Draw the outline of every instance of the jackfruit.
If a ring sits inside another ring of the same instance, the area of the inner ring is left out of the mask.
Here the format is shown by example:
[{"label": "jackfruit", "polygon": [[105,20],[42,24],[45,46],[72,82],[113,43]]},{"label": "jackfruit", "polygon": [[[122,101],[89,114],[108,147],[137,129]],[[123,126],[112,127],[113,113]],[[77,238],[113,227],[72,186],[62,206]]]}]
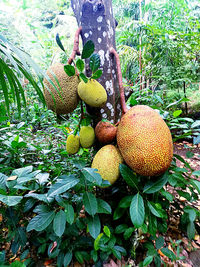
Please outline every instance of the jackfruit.
[{"label": "jackfruit", "polygon": [[78,152],[80,145],[80,140],[79,136],[76,135],[75,137],[73,134],[69,135],[67,138],[66,145],[66,149],[69,155],[70,154],[74,154]]},{"label": "jackfruit", "polygon": [[144,176],[156,176],[161,174],[165,172],[169,167],[172,160],[173,152],[173,146],[172,137],[170,131],[168,127],[160,115],[156,111],[149,107],[144,105],[136,105],[129,110],[122,118],[118,126],[117,133],[117,143],[122,156],[129,167],[133,169],[137,173]]},{"label": "jackfruit", "polygon": [[103,144],[107,144],[112,143],[115,139],[117,131],[117,127],[110,123],[111,122],[105,122],[101,121],[96,125],[95,130],[95,134],[99,142]]},{"label": "jackfruit", "polygon": [[[78,97],[77,90],[79,82],[79,80],[77,76],[75,76],[69,77],[64,70],[64,65],[60,63],[56,63],[50,67],[47,71],[46,73],[52,81],[57,88],[57,90],[54,87],[45,77],[44,82],[44,94],[47,106],[50,109],[58,114],[67,114],[71,112],[77,107],[78,101]],[[56,91],[58,90],[60,94]],[[52,94],[54,96],[53,100]],[[57,82],[58,80],[59,84]],[[50,89],[51,93],[49,91]],[[55,98],[55,104],[54,101]]]},{"label": "jackfruit", "polygon": [[81,99],[87,104],[92,107],[100,107],[104,105],[106,103],[107,99],[107,94],[103,86],[97,81],[93,79],[91,79],[86,83],[83,81],[80,82],[78,86],[78,94]]},{"label": "jackfruit", "polygon": [[94,129],[90,126],[82,126],[80,130],[80,134],[79,132],[80,138],[80,143],[83,148],[88,148],[92,146],[95,140],[95,134]]},{"label": "jackfruit", "polygon": [[102,179],[107,180],[112,184],[119,178],[120,173],[119,169],[119,165],[123,162],[123,159],[118,149],[113,145],[107,145],[103,147],[96,153],[96,154],[93,160],[92,165],[91,167],[97,169],[98,169],[98,173],[102,176]]}]

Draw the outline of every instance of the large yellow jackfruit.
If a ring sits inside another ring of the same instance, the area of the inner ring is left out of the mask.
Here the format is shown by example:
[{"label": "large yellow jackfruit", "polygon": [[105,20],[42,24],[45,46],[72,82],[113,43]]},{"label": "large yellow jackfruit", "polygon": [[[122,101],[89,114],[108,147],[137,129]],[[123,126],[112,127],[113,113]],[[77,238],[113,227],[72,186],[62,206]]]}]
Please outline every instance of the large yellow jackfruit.
[{"label": "large yellow jackfruit", "polygon": [[95,134],[94,129],[90,126],[82,126],[80,130],[80,134],[79,132],[80,138],[80,143],[83,148],[88,148],[92,146],[95,140]]},{"label": "large yellow jackfruit", "polygon": [[[71,112],[77,107],[78,101],[78,97],[77,90],[79,82],[78,77],[76,76],[69,77],[64,70],[64,65],[60,63],[56,63],[50,67],[47,71],[46,73],[52,81],[57,88],[57,90],[54,87],[47,79],[44,79],[44,87],[45,85],[44,94],[46,102],[48,108],[54,111],[58,114],[66,114]],[[55,104],[52,95],[53,94],[55,100]],[[59,83],[59,86],[56,80],[57,79]],[[60,94],[56,91],[58,90],[59,90]],[[50,89],[51,93],[49,91]]]},{"label": "large yellow jackfruit", "polygon": [[70,154],[74,154],[78,152],[80,145],[80,140],[79,136],[75,136],[72,134],[67,137],[66,145],[66,149],[69,155]]},{"label": "large yellow jackfruit", "polygon": [[172,137],[169,129],[166,124],[162,118],[156,111],[149,107],[144,105],[138,105],[131,108],[122,118],[118,126],[117,133],[117,143],[122,156],[127,164],[137,173],[144,176],[154,176],[159,175],[165,172],[169,167],[172,160],[173,152],[173,148]]},{"label": "large yellow jackfruit", "polygon": [[119,169],[119,165],[123,162],[123,159],[118,149],[113,145],[107,145],[103,147],[96,153],[96,154],[93,160],[92,165],[91,167],[97,169],[98,169],[98,174],[99,172],[102,177],[102,179],[107,180],[112,184],[119,178],[120,173]]},{"label": "large yellow jackfruit", "polygon": [[90,106],[95,107],[100,107],[104,105],[106,103],[107,99],[107,94],[103,86],[97,81],[93,79],[91,79],[86,83],[83,81],[80,82],[78,86],[78,94],[81,99],[87,104]]}]

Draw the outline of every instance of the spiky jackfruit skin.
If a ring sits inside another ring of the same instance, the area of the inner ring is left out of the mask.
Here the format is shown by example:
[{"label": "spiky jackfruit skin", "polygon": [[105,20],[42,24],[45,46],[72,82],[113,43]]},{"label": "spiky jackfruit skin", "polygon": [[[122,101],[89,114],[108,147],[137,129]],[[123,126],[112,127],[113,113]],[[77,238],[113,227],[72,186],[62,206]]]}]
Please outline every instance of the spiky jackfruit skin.
[{"label": "spiky jackfruit skin", "polygon": [[122,118],[118,126],[117,133],[117,143],[122,156],[127,164],[137,173],[144,176],[156,176],[161,174],[165,172],[169,167],[172,160],[173,152],[173,146],[172,137],[169,128],[161,117],[156,111],[149,107],[144,105],[138,105],[131,108]]},{"label": "spiky jackfruit skin", "polygon": [[95,134],[94,129],[90,126],[82,126],[80,130],[80,134],[79,132],[80,138],[80,143],[83,148],[88,148],[92,146],[95,140]]},{"label": "spiky jackfruit skin", "polygon": [[92,165],[91,167],[97,169],[98,169],[98,174],[99,172],[102,177],[102,179],[107,180],[112,184],[119,178],[120,173],[119,169],[119,165],[123,162],[123,159],[118,149],[113,145],[107,145],[103,147],[96,153],[96,154],[93,160]]},{"label": "spiky jackfruit skin", "polygon": [[66,145],[66,149],[69,155],[70,154],[74,154],[78,152],[80,145],[80,140],[79,136],[75,136],[72,134],[67,137]]},{"label": "spiky jackfruit skin", "polygon": [[[44,79],[44,87],[45,85],[44,94],[46,102],[48,108],[52,110],[58,114],[67,114],[71,112],[77,107],[78,101],[78,97],[77,90],[79,82],[78,77],[76,76],[69,77],[64,70],[64,65],[60,63],[56,63],[50,67],[47,71],[46,73],[55,85],[57,88],[57,90],[54,88],[55,87],[46,80],[48,79]],[[53,100],[52,93],[55,99],[55,105]],[[56,82],[55,75],[59,83],[59,86],[57,82]],[[60,93],[60,96],[57,91],[58,89]],[[61,94],[62,98],[60,97]],[[50,89],[51,93],[49,91]]]},{"label": "spiky jackfruit skin", "polygon": [[103,86],[97,81],[93,79],[91,79],[86,83],[83,81],[80,82],[78,86],[78,94],[81,99],[87,104],[92,107],[100,107],[104,105],[106,103],[107,99],[107,94]]}]

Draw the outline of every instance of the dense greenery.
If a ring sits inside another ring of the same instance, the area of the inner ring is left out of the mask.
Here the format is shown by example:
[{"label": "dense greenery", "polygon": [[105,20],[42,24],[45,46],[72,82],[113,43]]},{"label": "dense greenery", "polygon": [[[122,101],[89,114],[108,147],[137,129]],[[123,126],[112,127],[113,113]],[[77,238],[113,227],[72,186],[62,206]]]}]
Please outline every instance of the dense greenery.
[{"label": "dense greenery", "polygon": [[[199,230],[200,211],[192,205],[197,201],[200,193],[199,173],[181,157],[175,154],[169,170],[161,176],[151,179],[137,175],[124,164],[120,165],[121,178],[112,186],[90,167],[92,159],[96,152],[95,148],[86,149],[81,148],[76,155],[68,155],[66,151],[66,137],[77,129],[81,112],[80,106],[71,114],[59,118],[51,111],[45,108],[42,92],[43,86],[41,77],[54,56],[64,62],[70,53],[72,45],[63,38],[64,34],[60,36],[65,48],[66,54],[58,48],[52,31],[57,27],[57,16],[61,11],[70,16],[70,1],[22,1],[15,10],[17,1],[4,1],[4,6],[11,6],[10,14],[14,14],[14,10],[26,21],[25,25],[28,30],[23,33],[18,27],[11,28],[11,19],[5,19],[5,12],[0,12],[2,19],[0,23],[1,30],[0,43],[0,185],[0,227],[5,230],[0,232],[0,243],[10,243],[9,249],[2,249],[0,253],[0,265],[6,265],[16,255],[22,264],[16,266],[33,266],[39,257],[54,259],[58,266],[66,266],[71,262],[92,263],[99,267],[112,256],[120,260],[122,256],[135,260],[140,266],[148,266],[152,261],[159,267],[163,261],[160,250],[172,264],[184,258],[180,254],[180,240],[175,240],[173,252],[167,248],[163,235],[167,233],[170,216],[176,211],[180,219],[179,228],[191,241]],[[170,128],[174,140],[187,139],[196,144],[200,143],[200,121],[191,116],[185,116],[184,103],[189,105],[191,114],[200,104],[200,98],[191,99],[191,94],[197,94],[200,71],[200,56],[199,52],[200,42],[200,6],[194,1],[152,1],[146,5],[142,2],[142,14],[140,14],[138,1],[125,1],[122,8],[121,1],[115,0],[113,4],[116,17],[119,23],[116,31],[118,48],[120,52],[124,83],[132,89],[132,93],[127,102],[130,107],[139,104],[148,105],[158,110]],[[91,116],[85,116],[80,125],[90,125],[92,120]],[[183,167],[177,167],[176,158],[182,162]],[[138,68],[141,51],[142,69]],[[48,19],[43,15],[50,12],[52,17]],[[143,89],[139,91],[141,74]],[[191,150],[187,155],[190,159],[193,155]],[[35,65],[27,51],[38,64]],[[33,8],[39,17],[31,13]],[[139,261],[137,256],[142,254],[144,255]],[[20,42],[18,36],[19,32],[22,37]],[[170,192],[174,190],[178,197]],[[184,202],[179,199],[184,198]]]}]

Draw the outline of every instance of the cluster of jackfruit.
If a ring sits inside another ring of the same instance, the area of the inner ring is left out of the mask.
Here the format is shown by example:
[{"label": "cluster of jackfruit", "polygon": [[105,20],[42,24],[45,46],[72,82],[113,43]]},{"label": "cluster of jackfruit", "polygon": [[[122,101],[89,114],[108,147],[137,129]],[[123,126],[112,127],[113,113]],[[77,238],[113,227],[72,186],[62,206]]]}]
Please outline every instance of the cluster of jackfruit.
[{"label": "cluster of jackfruit", "polygon": [[117,142],[118,148],[112,145],[107,145],[100,149],[95,156],[92,163],[92,167],[98,170],[103,179],[107,180],[112,184],[119,178],[119,166],[124,160],[129,167],[135,172],[143,176],[157,176],[165,172],[169,167],[171,163],[173,155],[173,145],[171,133],[168,127],[160,115],[153,109],[144,105],[138,105],[131,108],[122,118],[117,128]]},{"label": "cluster of jackfruit", "polygon": [[90,126],[82,126],[80,130],[79,137],[78,135],[74,135],[72,134],[68,136],[66,143],[66,149],[69,155],[70,154],[76,154],[81,146],[84,148],[90,148],[93,144],[95,140],[95,134],[94,129]]}]

